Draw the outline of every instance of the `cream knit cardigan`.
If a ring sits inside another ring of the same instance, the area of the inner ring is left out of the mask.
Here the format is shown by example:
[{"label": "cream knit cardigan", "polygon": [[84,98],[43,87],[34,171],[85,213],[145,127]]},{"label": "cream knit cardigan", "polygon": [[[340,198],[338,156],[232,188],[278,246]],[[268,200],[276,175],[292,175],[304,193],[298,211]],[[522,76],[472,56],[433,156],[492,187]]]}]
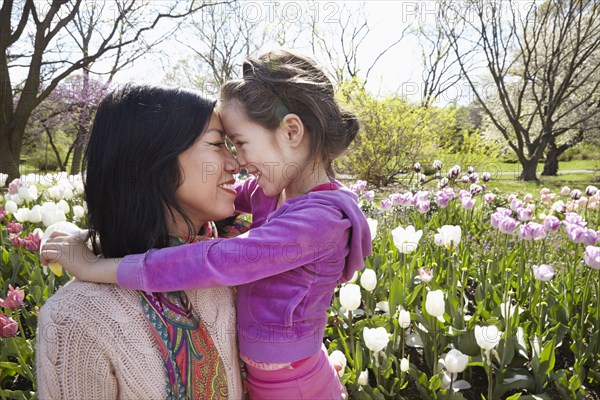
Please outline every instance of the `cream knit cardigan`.
[{"label": "cream knit cardigan", "polygon": [[[122,289],[115,285],[99,284],[74,280],[67,284],[48,300],[40,312],[37,336],[37,371],[38,393],[40,399],[165,399],[165,373],[162,358],[140,304],[141,298],[138,292]],[[212,337],[224,364],[227,375],[230,399],[242,399],[242,393],[236,336],[234,295],[230,287],[185,291],[189,299],[201,317]]]}]

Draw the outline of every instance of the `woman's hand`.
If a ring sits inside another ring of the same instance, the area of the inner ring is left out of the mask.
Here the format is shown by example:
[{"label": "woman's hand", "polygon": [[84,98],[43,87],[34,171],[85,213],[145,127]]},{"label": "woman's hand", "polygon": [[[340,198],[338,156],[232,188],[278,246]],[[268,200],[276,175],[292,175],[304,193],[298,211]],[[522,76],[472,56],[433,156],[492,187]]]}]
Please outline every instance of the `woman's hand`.
[{"label": "woman's hand", "polygon": [[42,265],[46,265],[53,262],[61,264],[70,274],[80,280],[104,283],[117,283],[116,276],[117,269],[120,259],[103,259],[96,257],[88,247],[84,235],[73,235],[59,231],[55,231],[45,243],[42,247],[40,252]]}]

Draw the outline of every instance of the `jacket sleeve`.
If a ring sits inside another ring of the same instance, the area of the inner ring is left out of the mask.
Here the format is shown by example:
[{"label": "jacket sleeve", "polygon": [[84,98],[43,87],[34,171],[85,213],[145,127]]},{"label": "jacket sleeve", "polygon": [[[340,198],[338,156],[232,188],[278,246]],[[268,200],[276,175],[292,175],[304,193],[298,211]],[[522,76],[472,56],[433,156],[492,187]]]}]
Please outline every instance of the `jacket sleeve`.
[{"label": "jacket sleeve", "polygon": [[144,254],[126,256],[118,266],[117,279],[120,286],[124,288],[158,292],[226,286],[235,286],[248,283],[291,270],[310,263],[333,261],[334,255],[339,257],[340,246],[346,247],[348,243],[340,243],[344,231],[351,228],[349,220],[343,218],[341,211],[330,204],[313,202],[295,204],[267,223],[235,238],[214,240],[168,248],[151,250]]}]

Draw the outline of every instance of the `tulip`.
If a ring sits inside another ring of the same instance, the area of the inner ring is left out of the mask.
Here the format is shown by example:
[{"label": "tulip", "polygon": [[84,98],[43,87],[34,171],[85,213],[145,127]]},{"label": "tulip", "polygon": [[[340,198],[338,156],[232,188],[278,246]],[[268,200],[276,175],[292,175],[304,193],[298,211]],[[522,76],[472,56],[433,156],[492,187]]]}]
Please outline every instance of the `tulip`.
[{"label": "tulip", "polygon": [[489,182],[491,178],[491,174],[489,172],[485,172],[482,174],[482,178],[483,182]]},{"label": "tulip", "polygon": [[443,165],[441,161],[439,160],[435,160],[433,163],[434,170],[435,169],[439,171],[441,170]]},{"label": "tulip", "polygon": [[376,309],[378,309],[382,311],[385,315],[389,315],[389,303],[386,301],[380,301],[376,303]]},{"label": "tulip", "polygon": [[18,189],[22,186],[21,180],[20,182],[19,178],[15,178],[14,180],[9,183],[9,188],[8,192],[10,195],[14,195],[18,193]]},{"label": "tulip", "polygon": [[415,231],[414,226],[410,225],[406,228],[398,227],[390,232],[392,233],[393,241],[398,250],[402,253],[406,254],[414,252],[417,248],[417,246],[423,234],[422,230]]},{"label": "tulip", "polygon": [[515,312],[519,314],[523,313],[524,310],[517,305],[513,305],[508,301],[500,304],[500,308],[501,314],[504,319],[511,319]]},{"label": "tulip", "polygon": [[420,183],[422,184],[426,183],[427,180],[426,175],[422,174],[421,173],[419,180]]},{"label": "tulip", "polygon": [[438,229],[438,234],[434,235],[436,236],[440,235],[441,243],[444,246],[448,248],[452,248],[456,246],[460,243],[461,239],[461,227],[457,225],[458,226],[450,225],[445,225]]},{"label": "tulip", "polygon": [[334,350],[329,356],[329,358],[333,363],[341,366],[340,370],[337,371],[339,377],[341,378],[343,375],[345,371],[345,369],[347,365],[347,360],[345,356],[342,352],[338,350]]},{"label": "tulip", "polygon": [[502,233],[509,234],[513,232],[517,225],[517,221],[512,218],[508,217],[503,217],[500,221],[498,225],[498,228]]},{"label": "tulip", "polygon": [[533,195],[529,193],[528,193],[524,196],[523,201],[526,203],[528,203],[532,201],[533,197]]},{"label": "tulip", "polygon": [[[67,233],[71,235],[81,236],[84,232],[79,227],[72,223],[64,221],[60,221],[50,225],[43,234],[40,241],[39,249],[41,250],[46,242],[54,231],[61,231]],[[62,276],[62,268],[60,264],[54,262],[47,265],[53,272],[57,276]]]},{"label": "tulip", "polygon": [[8,200],[5,204],[5,206],[4,207],[6,212],[10,214],[14,214],[18,209],[18,205],[13,201],[12,200]]},{"label": "tulip", "polygon": [[375,237],[377,232],[378,222],[377,220],[369,218],[367,218],[367,221],[369,228],[371,236],[371,238],[373,241]]},{"label": "tulip", "polygon": [[444,208],[448,206],[450,199],[451,198],[442,191],[438,191],[435,196],[435,202],[440,208]]},{"label": "tulip", "polygon": [[510,203],[510,209],[514,212],[518,211],[516,210],[523,207],[524,207],[524,205],[523,201],[520,200],[515,198]]},{"label": "tulip", "polygon": [[41,206],[37,205],[35,205],[31,210],[29,214],[29,221],[36,224],[42,222]]},{"label": "tulip", "polygon": [[479,326],[478,324],[475,328],[475,336],[478,346],[486,352],[488,352],[497,346],[500,341],[501,337],[501,333],[496,326],[492,325],[486,326]]},{"label": "tulip", "polygon": [[7,229],[9,233],[15,234],[17,235],[21,233],[23,228],[22,224],[11,221],[7,223]]},{"label": "tulip", "polygon": [[586,246],[586,250],[584,254],[584,260],[587,265],[594,269],[599,270],[600,270],[600,247],[594,246]]},{"label": "tulip", "polygon": [[375,194],[373,190],[369,190],[371,191],[366,191],[364,192],[365,198],[369,202],[374,200],[375,196]]},{"label": "tulip", "polygon": [[436,290],[428,293],[427,292],[425,308],[428,314],[432,315],[431,316],[439,318],[443,316],[445,310],[444,293],[440,290]]},{"label": "tulip", "polygon": [[370,350],[375,353],[384,350],[389,342],[390,333],[389,335],[384,327],[373,328],[373,329],[365,327],[363,331],[363,336],[365,343],[366,347]]},{"label": "tulip", "polygon": [[79,205],[75,205],[74,207],[73,205],[73,214],[76,219],[81,219],[85,215],[85,211],[83,207]]},{"label": "tulip", "polygon": [[[590,197],[594,196],[598,191],[598,188],[594,187],[596,186],[587,186],[585,190],[586,195]],[[2,186],[1,184],[0,186]]]},{"label": "tulip", "polygon": [[398,319],[399,325],[402,329],[406,329],[410,326],[411,320],[410,312],[407,311],[403,309],[399,310],[399,315]]},{"label": "tulip", "polygon": [[555,271],[551,265],[543,264],[539,266],[536,265],[532,266],[532,268],[535,279],[542,281],[547,281],[551,280],[554,276],[555,275]]},{"label": "tulip", "polygon": [[0,314],[0,338],[9,338],[13,337],[17,334],[18,330],[18,323],[8,316],[4,314]]},{"label": "tulip", "polygon": [[374,290],[376,288],[377,284],[377,279],[375,271],[372,269],[366,269],[362,272],[360,282],[362,287],[366,290],[370,292]]},{"label": "tulip", "polygon": [[421,171],[421,164],[418,162],[414,164],[413,169],[415,173],[420,173]]},{"label": "tulip", "polygon": [[444,177],[445,178],[442,178],[438,184],[439,189],[440,188],[444,188],[448,185],[449,181],[448,178]]},{"label": "tulip", "polygon": [[409,360],[405,358],[402,358],[400,362],[400,368],[401,372],[406,372],[408,371],[410,367]]},{"label": "tulip", "polygon": [[412,193],[411,192],[408,192],[401,194],[398,199],[399,202],[401,206],[408,207],[412,205],[413,205],[413,199],[414,197]]},{"label": "tulip", "polygon": [[361,301],[361,297],[360,288],[357,284],[344,284],[340,289],[339,293],[340,299],[340,303],[346,310],[353,311],[357,309],[360,305]]},{"label": "tulip", "polygon": [[416,278],[420,280],[421,282],[426,283],[430,282],[433,277],[433,273],[431,269],[430,268],[426,268],[420,267],[418,270],[418,275]]},{"label": "tulip", "polygon": [[427,213],[430,209],[430,201],[428,200],[424,200],[426,201],[417,201],[416,206],[418,212],[422,214]]},{"label": "tulip", "polygon": [[365,386],[368,385],[368,369],[366,369],[360,373],[358,378],[357,380],[357,384],[361,386]]},{"label": "tulip", "polygon": [[0,173],[0,187],[3,187],[6,183],[7,177],[8,179],[8,174],[2,173]]},{"label": "tulip", "polygon": [[467,175],[463,175],[461,178],[461,182],[467,184],[465,183],[469,183],[469,176]]},{"label": "tulip", "polygon": [[542,225],[534,222],[530,222],[526,224],[519,227],[518,235],[521,239],[528,240],[538,240],[542,239],[546,237],[546,232]]},{"label": "tulip", "polygon": [[393,206],[397,206],[401,205],[401,200],[400,202],[401,196],[401,194],[399,193],[394,193],[389,195],[389,199],[391,200]]},{"label": "tulip", "polygon": [[565,186],[561,189],[560,195],[561,194],[563,196],[568,196],[570,194],[571,190],[569,187]]},{"label": "tulip", "polygon": [[552,210],[559,213],[564,213],[566,212],[566,208],[565,203],[561,200],[559,200],[552,205]]},{"label": "tulip", "polygon": [[516,211],[517,216],[520,221],[528,221],[531,219],[533,211],[529,208],[528,208],[522,207],[524,208],[518,208]]},{"label": "tulip", "polygon": [[580,226],[580,225],[569,223],[565,223],[565,229],[569,240],[574,243],[580,243],[583,241],[582,239],[586,232],[585,228]]},{"label": "tulip", "polygon": [[473,172],[474,173],[470,173],[468,177],[469,177],[469,181],[473,184],[472,186],[478,182],[479,180],[478,174]]},{"label": "tulip", "polygon": [[574,189],[571,193],[571,199],[576,200],[577,200],[581,199],[582,193],[580,190],[576,189]]},{"label": "tulip", "polygon": [[384,211],[390,211],[392,208],[392,202],[389,198],[387,199],[383,199],[381,202],[381,209]]},{"label": "tulip", "polygon": [[544,221],[543,225],[545,230],[548,232],[556,232],[560,226],[560,221],[557,217],[553,216],[547,216]]},{"label": "tulip", "polygon": [[582,227],[585,227],[588,223],[584,221],[582,216],[576,213],[570,213],[566,214],[565,219],[565,223],[573,224],[578,225]]},{"label": "tulip", "polygon": [[18,309],[22,304],[25,296],[25,292],[17,287],[18,288],[14,289],[11,284],[9,284],[9,292],[4,300],[0,298],[0,307],[3,307],[7,309]]},{"label": "tulip", "polygon": [[495,196],[493,193],[486,193],[484,196],[484,201],[489,204],[492,204],[494,200]]},{"label": "tulip", "polygon": [[463,354],[463,353],[456,349],[451,349],[446,355],[444,359],[444,363],[447,371],[452,374],[462,373],[466,368],[469,360],[468,356]]}]

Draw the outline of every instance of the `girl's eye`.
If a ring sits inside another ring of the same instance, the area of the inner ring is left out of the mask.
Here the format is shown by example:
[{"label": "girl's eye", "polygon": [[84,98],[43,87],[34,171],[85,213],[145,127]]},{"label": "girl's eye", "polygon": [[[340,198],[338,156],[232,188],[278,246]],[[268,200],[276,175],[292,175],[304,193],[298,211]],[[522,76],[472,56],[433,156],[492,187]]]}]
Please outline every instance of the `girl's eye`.
[{"label": "girl's eye", "polygon": [[212,142],[210,143],[209,144],[216,147],[221,147],[225,145],[227,143],[223,142]]},{"label": "girl's eye", "polygon": [[240,147],[246,143],[244,142],[237,141],[235,144],[236,147]]}]

